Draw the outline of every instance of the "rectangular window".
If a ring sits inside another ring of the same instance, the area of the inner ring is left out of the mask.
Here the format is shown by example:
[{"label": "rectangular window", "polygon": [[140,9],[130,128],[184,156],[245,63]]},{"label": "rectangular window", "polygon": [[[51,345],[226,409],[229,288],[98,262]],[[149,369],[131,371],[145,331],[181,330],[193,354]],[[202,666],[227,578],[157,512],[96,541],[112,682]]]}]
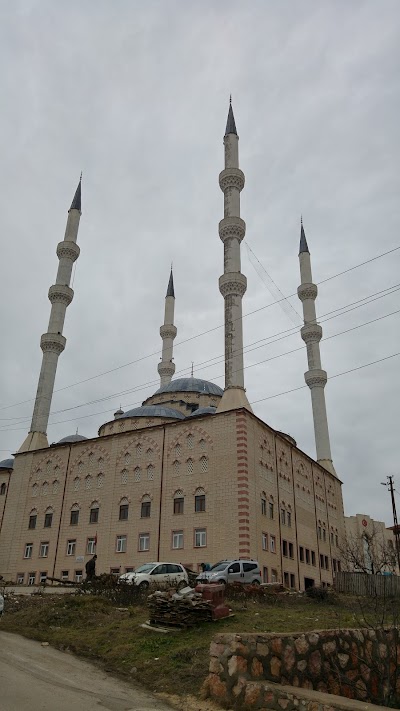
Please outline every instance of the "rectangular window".
[{"label": "rectangular window", "polygon": [[291,527],[292,518],[290,510],[289,512],[288,510],[286,514],[287,518],[287,526],[290,527]]},{"label": "rectangular window", "polygon": [[332,531],[330,534],[330,540],[332,545],[334,545],[334,535]]},{"label": "rectangular window", "polygon": [[328,556],[324,556],[325,568],[327,570],[329,570],[329,560]]},{"label": "rectangular window", "polygon": [[76,547],[76,539],[72,539],[67,541],[67,553],[65,553],[69,556],[75,555]]},{"label": "rectangular window", "polygon": [[44,523],[44,527],[47,528],[52,526],[53,513],[47,513],[45,514]]},{"label": "rectangular window", "polygon": [[324,557],[321,553],[319,557],[320,561],[320,568],[324,569]]},{"label": "rectangular window", "polygon": [[324,528],[322,532],[323,536],[323,541],[326,542],[326,529]]},{"label": "rectangular window", "polygon": [[49,546],[49,542],[41,542],[40,545],[39,553],[39,557],[44,558],[46,558],[48,555]]},{"label": "rectangular window", "polygon": [[311,551],[311,561],[313,566],[316,566],[316,559],[315,552],[313,551]]},{"label": "rectangular window", "polygon": [[277,582],[277,570],[273,569],[271,569],[271,583],[273,583]]},{"label": "rectangular window", "polygon": [[119,520],[126,520],[128,519],[129,511],[129,504],[121,504],[119,508]]},{"label": "rectangular window", "polygon": [[271,553],[275,553],[276,551],[276,538],[274,535],[270,535],[270,551]]},{"label": "rectangular window", "polygon": [[341,572],[341,561],[339,560],[337,560],[337,571],[340,572]]},{"label": "rectangular window", "polygon": [[335,536],[335,544],[337,548],[339,545],[338,539],[338,535],[336,533]]},{"label": "rectangular window", "polygon": [[95,553],[96,539],[93,537],[91,537],[87,539],[87,543],[86,550],[87,554],[93,555]]},{"label": "rectangular window", "polygon": [[299,556],[300,562],[304,562],[304,548],[305,547],[301,546],[299,548]]},{"label": "rectangular window", "polygon": [[25,581],[25,574],[23,573],[18,573],[17,575],[16,582],[17,580],[17,585],[23,585]]},{"label": "rectangular window", "polygon": [[36,572],[30,572],[28,575],[28,585],[30,586],[34,586],[36,581]]},{"label": "rectangular window", "polygon": [[274,518],[274,504],[271,502],[269,502],[269,518],[272,519]]},{"label": "rectangular window", "polygon": [[89,523],[98,523],[99,519],[99,509],[98,507],[94,507],[90,509],[90,512]]},{"label": "rectangular window", "polygon": [[309,549],[305,549],[306,559],[306,563],[309,564],[310,564],[310,551]]},{"label": "rectangular window", "polygon": [[150,538],[150,534],[148,533],[141,533],[138,540],[139,542],[139,551],[148,551],[149,549]]},{"label": "rectangular window", "polygon": [[67,570],[63,570],[61,573],[61,579],[64,581],[69,579],[69,571]]},{"label": "rectangular window", "polygon": [[36,514],[34,515],[30,515],[29,517],[29,521],[28,528],[31,529],[35,529],[36,527],[37,520],[37,516]]},{"label": "rectangular window", "polygon": [[197,547],[205,547],[206,545],[206,529],[195,529],[194,546]]},{"label": "rectangular window", "polygon": [[39,575],[39,584],[43,585],[46,583],[47,579],[47,572],[40,572]]},{"label": "rectangular window", "polygon": [[183,532],[182,530],[180,531],[173,531],[172,540],[172,548],[175,549],[182,549],[184,546]]},{"label": "rectangular window", "polygon": [[286,524],[286,513],[285,509],[281,509],[281,524],[284,525]]},{"label": "rectangular window", "polygon": [[70,525],[77,525],[79,521],[79,510],[72,510],[70,513]]},{"label": "rectangular window", "polygon": [[268,569],[267,567],[263,567],[263,583],[267,583],[269,582],[268,575]]},{"label": "rectangular window", "polygon": [[288,555],[288,545],[286,540],[282,540],[282,552],[284,557],[287,557]]},{"label": "rectangular window", "polygon": [[296,585],[295,580],[295,576],[294,574],[290,574],[290,587],[293,589],[295,589]]},{"label": "rectangular window", "polygon": [[267,551],[268,551],[268,534],[266,533],[262,533],[262,550]]},{"label": "rectangular window", "polygon": [[289,573],[285,572],[284,572],[284,585],[287,589],[288,588],[290,587],[289,578]]},{"label": "rectangular window", "polygon": [[110,570],[110,574],[114,576],[119,576],[120,574],[120,567],[111,567]]},{"label": "rectangular window", "polygon": [[173,513],[176,514],[183,514],[184,512],[184,499],[183,497],[181,498],[175,498],[174,500],[174,504]]},{"label": "rectangular window", "polygon": [[126,552],[127,540],[127,536],[125,535],[118,535],[116,539],[116,552],[121,553],[122,553]]},{"label": "rectangular window", "polygon": [[131,567],[125,567],[125,573],[134,572],[134,567],[130,566]]},{"label": "rectangular window", "polygon": [[336,572],[337,568],[336,564],[336,560],[334,559],[332,559],[332,564],[333,572]]},{"label": "rectangular window", "polygon": [[261,511],[262,515],[266,515],[267,511],[267,504],[266,499],[262,498],[261,501]]},{"label": "rectangular window", "polygon": [[289,552],[289,556],[292,560],[294,557],[294,548],[293,543],[289,542],[288,546]]},{"label": "rectangular window", "polygon": [[322,539],[322,531],[321,526],[318,526],[318,538],[321,539]]},{"label": "rectangular window", "polygon": [[75,573],[75,582],[79,583],[82,582],[83,576],[83,571],[81,570],[76,570]]},{"label": "rectangular window", "polygon": [[205,495],[196,495],[195,498],[195,512],[204,512],[206,509],[206,499]]},{"label": "rectangular window", "polygon": [[33,544],[34,543],[29,543],[25,545],[24,556],[25,559],[32,558]]},{"label": "rectangular window", "polygon": [[151,501],[141,502],[141,518],[146,518],[150,517],[151,513]]}]

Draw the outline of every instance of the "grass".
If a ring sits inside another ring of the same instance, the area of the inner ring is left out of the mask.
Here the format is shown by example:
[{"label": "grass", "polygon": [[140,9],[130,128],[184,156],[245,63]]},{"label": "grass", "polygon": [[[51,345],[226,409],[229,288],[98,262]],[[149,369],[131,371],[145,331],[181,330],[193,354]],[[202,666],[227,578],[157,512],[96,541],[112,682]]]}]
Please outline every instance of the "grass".
[{"label": "grass", "polygon": [[147,606],[144,602],[118,609],[111,601],[98,597],[73,595],[53,596],[47,595],[10,597],[6,602],[6,612],[1,621],[1,629],[41,641],[46,641],[55,647],[101,662],[107,671],[137,680],[153,691],[183,695],[197,694],[208,671],[209,645],[216,632],[295,632],[357,626],[351,601],[339,599],[333,604],[319,603],[302,596],[271,596],[270,600],[233,600],[228,602],[236,616],[214,623],[204,623],[196,628],[163,635],[140,627],[148,618]]}]

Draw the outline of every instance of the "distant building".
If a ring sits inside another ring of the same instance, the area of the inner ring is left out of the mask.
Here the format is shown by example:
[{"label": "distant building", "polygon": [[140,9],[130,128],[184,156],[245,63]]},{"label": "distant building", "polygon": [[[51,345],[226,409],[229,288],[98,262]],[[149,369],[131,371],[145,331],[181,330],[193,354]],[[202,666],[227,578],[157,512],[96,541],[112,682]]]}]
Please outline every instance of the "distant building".
[{"label": "distant building", "polygon": [[393,572],[399,575],[399,570],[396,552],[396,542],[392,527],[388,529],[383,522],[376,521],[366,514],[356,514],[355,516],[345,517],[346,540],[343,552],[343,564],[345,569],[349,571],[375,573]]}]

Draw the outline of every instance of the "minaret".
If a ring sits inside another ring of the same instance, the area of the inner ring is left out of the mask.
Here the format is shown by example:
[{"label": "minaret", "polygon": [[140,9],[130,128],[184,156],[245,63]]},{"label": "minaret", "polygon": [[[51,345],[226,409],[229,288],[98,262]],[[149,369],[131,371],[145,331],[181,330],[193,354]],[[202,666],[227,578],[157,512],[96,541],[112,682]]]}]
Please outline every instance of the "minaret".
[{"label": "minaret", "polygon": [[324,390],[327,380],[327,374],[321,367],[320,347],[319,343],[322,337],[322,327],[317,323],[316,316],[315,301],[318,292],[317,285],[312,282],[311,260],[303,225],[301,219],[301,229],[299,254],[301,283],[297,290],[298,296],[303,305],[304,325],[301,329],[301,336],[306,344],[309,370],[305,374],[305,381],[311,392],[316,447],[317,461],[327,470],[336,475],[332,461],[325,399]]},{"label": "minaret", "polygon": [[48,295],[51,305],[51,310],[47,333],[42,335],[40,345],[43,352],[42,363],[33,414],[30,431],[19,451],[23,452],[48,447],[47,428],[59,355],[64,351],[66,340],[62,334],[67,306],[72,302],[74,291],[69,287],[73,264],[79,256],[80,250],[77,241],[78,231],[81,214],[81,180],[80,178],[68,215],[64,240],[57,245],[57,253],[59,264],[55,285],[50,287]]},{"label": "minaret", "polygon": [[240,215],[240,193],[244,186],[245,180],[243,172],[239,169],[238,148],[238,139],[231,101],[230,102],[228,116],[224,139],[225,169],[219,174],[219,185],[224,194],[224,217],[219,224],[219,235],[224,245],[224,273],[219,280],[219,287],[225,303],[225,387],[223,396],[217,408],[217,412],[244,407],[251,411],[244,387],[243,346],[242,299],[247,287],[246,277],[241,273],[240,245],[245,235],[246,226]]},{"label": "minaret", "polygon": [[161,361],[158,365],[158,372],[160,376],[160,387],[169,384],[175,371],[175,365],[173,361],[173,342],[177,334],[177,329],[174,324],[174,319],[175,299],[173,277],[172,266],[165,300],[165,308],[164,323],[160,328],[160,334],[163,342],[162,349],[162,356]]}]

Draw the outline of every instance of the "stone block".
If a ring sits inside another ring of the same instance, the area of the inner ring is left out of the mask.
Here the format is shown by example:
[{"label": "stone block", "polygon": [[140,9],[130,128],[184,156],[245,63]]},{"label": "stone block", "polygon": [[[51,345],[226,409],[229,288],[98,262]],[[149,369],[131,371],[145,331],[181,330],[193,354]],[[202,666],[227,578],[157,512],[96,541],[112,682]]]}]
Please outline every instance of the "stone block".
[{"label": "stone block", "polygon": [[221,681],[218,675],[210,674],[208,678],[208,690],[210,695],[214,698],[220,701],[227,699],[227,688],[226,683]]},{"label": "stone block", "polygon": [[278,704],[280,707],[281,708],[285,710],[288,706],[290,702],[289,701],[288,699],[283,698],[279,698],[278,700]]},{"label": "stone block", "polygon": [[279,656],[282,652],[283,645],[282,640],[281,638],[273,638],[271,641],[271,649],[274,654],[279,654]]},{"label": "stone block", "polygon": [[336,652],[336,642],[334,639],[323,644],[323,649],[324,653],[328,655],[333,654]]},{"label": "stone block", "polygon": [[308,635],[308,640],[310,644],[314,645],[318,644],[320,638],[319,634],[315,633],[312,633]]},{"label": "stone block", "polygon": [[228,664],[228,672],[231,677],[237,674],[246,673],[247,671],[247,660],[242,657],[234,655],[229,659]]},{"label": "stone block", "polygon": [[343,670],[347,665],[349,660],[349,656],[348,654],[340,653],[338,655],[339,664]]},{"label": "stone block", "polygon": [[280,659],[274,656],[271,658],[270,665],[271,675],[275,677],[280,678],[281,670],[282,663]]},{"label": "stone block", "polygon": [[258,654],[261,656],[268,656],[269,652],[269,648],[268,644],[264,643],[258,642],[256,646],[257,655]]},{"label": "stone block", "polygon": [[251,673],[252,677],[256,678],[260,678],[264,676],[264,671],[263,666],[259,659],[258,660],[255,656],[252,661],[251,668]]},{"label": "stone block", "polygon": [[320,651],[316,650],[309,656],[308,667],[309,671],[312,676],[317,676],[320,674],[321,668],[321,656]]},{"label": "stone block", "polygon": [[218,643],[213,641],[210,645],[210,655],[212,656],[219,657],[224,652],[225,646],[224,644]]},{"label": "stone block", "polygon": [[247,682],[245,691],[244,704],[248,706],[254,706],[258,701],[260,696],[261,690],[258,683]]},{"label": "stone block", "polygon": [[285,671],[290,674],[291,670],[292,670],[295,664],[295,655],[293,647],[289,646],[287,646],[284,651],[283,655],[283,659],[284,667]]},{"label": "stone block", "polygon": [[297,662],[297,668],[300,672],[304,672],[307,667],[307,662],[304,658],[304,660],[299,660],[301,661]]},{"label": "stone block", "polygon": [[298,654],[305,654],[307,653],[309,649],[309,645],[304,634],[296,639],[294,643]]},{"label": "stone block", "polygon": [[209,665],[209,671],[210,673],[219,674],[223,671],[223,667],[221,663],[219,661],[217,657],[211,657]]}]

